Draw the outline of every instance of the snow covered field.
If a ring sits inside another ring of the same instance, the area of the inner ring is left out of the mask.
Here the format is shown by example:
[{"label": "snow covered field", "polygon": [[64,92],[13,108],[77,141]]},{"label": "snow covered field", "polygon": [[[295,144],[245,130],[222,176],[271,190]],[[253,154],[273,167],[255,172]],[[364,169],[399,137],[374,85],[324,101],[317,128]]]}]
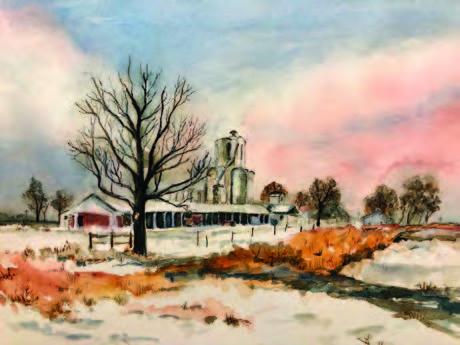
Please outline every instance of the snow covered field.
[{"label": "snow covered field", "polygon": [[[277,243],[291,237],[299,231],[299,227],[288,228],[286,232],[284,227],[278,227],[276,235],[274,235],[273,226],[262,225],[260,226],[247,226],[225,227],[221,226],[213,227],[187,228],[180,228],[172,230],[154,231],[148,231],[148,251],[161,256],[202,256],[212,253],[225,253],[232,250],[234,244],[248,247],[250,243],[257,242]],[[16,227],[0,227],[0,251],[21,251],[28,247],[35,250],[47,247],[62,247],[67,240],[71,243],[78,243],[83,250],[88,249],[88,234],[79,231],[57,230],[45,231],[29,229],[15,231]],[[106,250],[110,249],[109,245],[97,244],[93,249]],[[122,250],[126,245],[118,245],[117,249]],[[199,246],[197,246],[197,229],[199,233]],[[254,237],[250,237],[252,228],[254,228]],[[208,247],[206,247],[206,236],[208,236]],[[231,241],[233,231],[233,244]]]},{"label": "snow covered field", "polygon": [[[375,344],[380,340],[386,344],[426,345],[441,344],[446,345],[459,343],[457,339],[426,327],[416,320],[405,320],[393,317],[393,314],[363,301],[335,299],[321,293],[308,293],[302,297],[297,291],[286,291],[252,290],[235,280],[227,280],[221,283],[204,281],[194,283],[178,294],[168,293],[144,298],[138,301],[132,298],[128,305],[121,307],[110,301],[99,302],[92,310],[82,305],[78,305],[77,322],[73,323],[46,320],[34,311],[20,307],[19,312],[15,314],[8,306],[0,307],[0,329],[3,345],[26,344],[42,345],[55,344],[101,345],[110,344],[121,345],[168,344],[172,345],[215,344],[299,344],[324,345],[361,344],[356,338],[371,335]],[[147,311],[153,305],[157,307],[198,303],[202,304],[210,300],[217,301],[230,308],[240,317],[250,320],[253,325],[236,327],[228,326],[218,318],[211,326],[197,320],[166,318],[154,313],[141,313],[123,314],[127,310],[132,309],[133,304],[138,310],[140,301]],[[460,325],[451,325],[451,329],[458,332]]]},{"label": "snow covered field", "polygon": [[416,288],[416,285],[422,282],[431,283],[439,287],[460,287],[460,240],[453,242],[440,241],[436,239],[429,241],[418,242],[412,241],[404,241],[393,244],[386,250],[374,253],[374,259],[353,263],[343,269],[342,273],[349,276],[372,283],[382,283],[388,285]]}]

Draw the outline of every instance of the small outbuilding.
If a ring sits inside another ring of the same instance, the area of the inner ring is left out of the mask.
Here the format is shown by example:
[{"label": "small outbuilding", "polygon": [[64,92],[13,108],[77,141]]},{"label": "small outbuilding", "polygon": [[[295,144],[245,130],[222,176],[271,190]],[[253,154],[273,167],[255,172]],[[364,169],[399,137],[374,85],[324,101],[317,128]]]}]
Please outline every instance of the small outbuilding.
[{"label": "small outbuilding", "polygon": [[372,225],[389,224],[393,223],[393,219],[389,216],[384,213],[379,209],[376,209],[376,210],[360,218],[361,221],[363,225]]},{"label": "small outbuilding", "polygon": [[98,195],[93,193],[86,197],[81,202],[74,206],[68,211],[62,214],[60,222],[61,226],[73,230],[96,227],[99,228],[115,230],[118,228],[122,228],[130,225],[130,210],[128,206],[110,203]]}]

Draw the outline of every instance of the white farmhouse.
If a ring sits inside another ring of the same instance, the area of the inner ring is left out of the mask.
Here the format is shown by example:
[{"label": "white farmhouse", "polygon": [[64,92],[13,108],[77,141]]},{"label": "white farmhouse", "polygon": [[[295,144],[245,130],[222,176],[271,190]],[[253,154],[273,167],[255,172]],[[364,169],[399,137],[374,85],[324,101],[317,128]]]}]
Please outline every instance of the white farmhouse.
[{"label": "white farmhouse", "polygon": [[372,225],[389,224],[393,223],[393,221],[391,217],[383,213],[380,209],[376,209],[376,210],[360,218],[363,225]]}]

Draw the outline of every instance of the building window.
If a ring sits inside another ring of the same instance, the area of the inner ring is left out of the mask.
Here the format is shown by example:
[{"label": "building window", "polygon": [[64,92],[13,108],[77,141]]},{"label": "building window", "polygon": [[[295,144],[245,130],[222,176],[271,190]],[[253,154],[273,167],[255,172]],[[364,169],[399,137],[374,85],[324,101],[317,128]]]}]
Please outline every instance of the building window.
[{"label": "building window", "polygon": [[154,220],[153,213],[151,212],[147,212],[145,216],[146,216],[146,228],[149,229],[153,229],[153,218]]}]

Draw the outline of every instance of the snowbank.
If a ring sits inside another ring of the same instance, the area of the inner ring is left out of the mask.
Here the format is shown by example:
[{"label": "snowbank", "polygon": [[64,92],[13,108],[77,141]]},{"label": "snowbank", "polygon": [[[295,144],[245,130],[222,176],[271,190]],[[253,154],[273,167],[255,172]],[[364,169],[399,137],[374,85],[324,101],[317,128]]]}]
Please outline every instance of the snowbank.
[{"label": "snowbank", "polygon": [[357,263],[352,263],[343,269],[341,273],[367,282],[414,288],[421,282],[430,282],[439,287],[449,286],[450,287],[460,287],[460,241],[452,242],[443,242],[435,239],[431,241],[418,242],[412,241],[404,241],[393,244],[384,251],[374,253],[374,259],[367,260]]},{"label": "snowbank", "polygon": [[370,334],[375,343],[380,340],[387,344],[412,344],[423,345],[442,344],[446,345],[458,344],[458,339],[426,327],[418,321],[394,318],[393,314],[363,301],[334,299],[324,294],[308,293],[303,297],[296,291],[277,291],[251,290],[235,281],[227,281],[220,283],[198,282],[177,294],[163,294],[136,301],[145,305],[159,307],[174,305],[201,303],[211,298],[234,310],[236,314],[252,321],[252,327],[229,327],[219,319],[210,325],[192,320],[165,318],[155,315],[123,314],[128,307],[120,307],[112,302],[104,301],[89,309],[82,305],[77,305],[77,323],[51,322],[42,318],[38,313],[20,307],[19,313],[15,313],[8,307],[0,307],[0,331],[2,335],[2,344],[8,345],[19,344],[28,344],[32,338],[34,345],[46,345],[51,344],[62,345],[70,343],[79,345],[126,344],[144,345],[157,343],[174,345],[215,344],[230,345],[239,344],[309,344],[313,345],[326,344],[359,344],[358,338]]}]

